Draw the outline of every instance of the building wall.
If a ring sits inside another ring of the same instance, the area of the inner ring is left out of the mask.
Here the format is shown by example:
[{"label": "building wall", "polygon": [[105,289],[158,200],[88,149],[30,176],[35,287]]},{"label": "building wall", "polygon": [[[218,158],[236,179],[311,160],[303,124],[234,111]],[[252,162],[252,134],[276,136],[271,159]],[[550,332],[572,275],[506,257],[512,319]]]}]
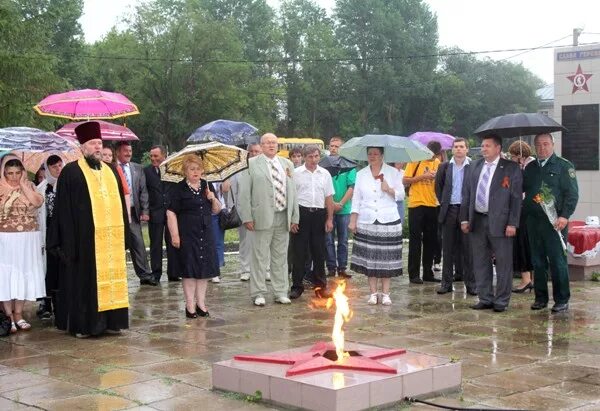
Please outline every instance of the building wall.
[{"label": "building wall", "polygon": [[[562,124],[562,106],[567,105],[600,104],[600,45],[593,46],[583,46],[555,49],[554,58],[554,113],[553,118]],[[579,203],[572,219],[583,220],[588,216],[593,215],[600,216],[600,171],[593,171],[577,170],[577,177],[580,191]],[[589,91],[579,90],[573,93],[573,83],[567,77],[575,74],[580,64],[583,74],[593,74],[586,82]],[[559,53],[588,51],[597,50],[596,56],[564,60],[558,61]],[[562,133],[555,133],[556,151],[559,155],[562,151]]]}]

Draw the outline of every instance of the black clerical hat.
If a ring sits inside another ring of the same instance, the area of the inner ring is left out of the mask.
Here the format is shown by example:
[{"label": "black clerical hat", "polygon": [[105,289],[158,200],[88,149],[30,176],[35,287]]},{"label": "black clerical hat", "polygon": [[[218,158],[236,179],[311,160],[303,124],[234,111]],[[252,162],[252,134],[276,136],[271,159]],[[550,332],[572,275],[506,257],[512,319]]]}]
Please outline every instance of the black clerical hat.
[{"label": "black clerical hat", "polygon": [[81,124],[76,127],[74,131],[75,131],[78,140],[81,145],[93,139],[102,139],[101,131],[99,122],[94,121],[89,121]]}]

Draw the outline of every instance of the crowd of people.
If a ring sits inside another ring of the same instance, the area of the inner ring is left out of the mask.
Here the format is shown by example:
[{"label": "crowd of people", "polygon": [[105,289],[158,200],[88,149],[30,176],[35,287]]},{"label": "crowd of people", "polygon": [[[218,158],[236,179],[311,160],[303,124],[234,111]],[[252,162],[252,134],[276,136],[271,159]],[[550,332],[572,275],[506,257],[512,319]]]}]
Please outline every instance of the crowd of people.
[{"label": "crowd of people", "polygon": [[[438,295],[455,292],[454,283],[464,281],[464,293],[479,298],[472,308],[507,311],[512,292],[536,291],[532,310],[545,309],[549,303],[548,278],[552,280],[554,312],[567,312],[570,295],[566,255],[561,237],[566,238],[568,223],[579,199],[574,165],[554,153],[554,141],[550,133],[535,136],[535,158],[528,144],[519,140],[509,147],[510,160],[503,157],[501,137],[491,134],[482,139],[480,159],[470,160],[468,140],[455,138],[449,162],[437,140],[427,145],[434,155],[428,160],[405,164],[385,162],[385,147],[367,147],[367,164],[361,169],[327,170],[318,165],[322,154],[318,146],[308,145],[290,152],[289,159],[278,156],[278,137],[270,132],[261,136],[260,143],[248,145],[249,167],[221,183],[208,183],[203,177],[203,159],[190,153],[183,161],[184,179],[179,183],[162,182],[160,165],[168,154],[163,146],[153,146],[149,152],[151,164],[145,167],[131,161],[132,145],[123,141],[114,148],[103,144],[98,122],[89,121],[75,128],[83,157],[66,165],[59,152],[47,156],[44,179],[36,186],[29,181],[21,160],[12,154],[2,157],[0,172],[0,299],[4,313],[11,319],[11,333],[32,328],[22,314],[25,301],[40,300],[38,315],[41,319],[54,319],[55,326],[79,337],[119,332],[128,327],[128,299],[125,249],[129,249],[134,270],[142,286],[158,286],[163,272],[163,239],[166,249],[168,282],[182,282],[186,318],[209,317],[206,294],[209,281],[220,282],[220,269],[224,264],[224,231],[219,224],[219,213],[235,206],[240,218],[239,241],[240,280],[249,282],[249,295],[254,306],[265,306],[270,286],[276,303],[289,304],[311,286],[319,298],[331,297],[328,276],[350,280],[353,273],[367,275],[369,288],[368,304],[392,305],[391,278],[403,275],[402,240],[405,201],[408,212],[408,275],[410,284],[439,283]],[[328,147],[331,156],[337,156],[344,139],[333,136]],[[553,196],[556,218],[552,221],[543,202],[549,193]],[[149,264],[141,224],[148,223],[150,253]],[[521,282],[513,289],[513,274],[521,276]],[[349,234],[353,236],[352,256],[348,250]],[[441,279],[434,276],[442,260]]]}]

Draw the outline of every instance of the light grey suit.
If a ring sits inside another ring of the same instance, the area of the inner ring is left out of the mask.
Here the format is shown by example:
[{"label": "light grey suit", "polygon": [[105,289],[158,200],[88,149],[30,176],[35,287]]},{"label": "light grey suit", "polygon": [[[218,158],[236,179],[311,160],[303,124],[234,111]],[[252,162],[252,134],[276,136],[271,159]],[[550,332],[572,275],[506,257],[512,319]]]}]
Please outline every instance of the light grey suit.
[{"label": "light grey suit", "polygon": [[[130,252],[132,261],[136,275],[142,280],[152,278],[152,273],[149,267],[146,250],[142,235],[140,217],[142,214],[149,215],[149,198],[146,183],[145,174],[141,165],[130,161],[129,168],[131,175],[131,200],[132,204],[130,230]],[[120,162],[117,166],[121,167]]]},{"label": "light grey suit", "polygon": [[273,186],[270,168],[266,155],[262,154],[249,160],[248,172],[240,175],[238,200],[239,208],[238,212],[243,223],[253,222],[255,231],[252,252],[250,284],[250,298],[264,297],[267,291],[265,281],[267,269],[270,266],[271,282],[276,297],[287,297],[289,285],[287,262],[287,255],[290,225],[299,223],[299,212],[296,194],[296,188],[292,178],[294,167],[290,161],[281,157],[276,157],[286,174],[286,209],[281,212],[276,211]]},{"label": "light grey suit", "polygon": [[[496,308],[506,308],[509,304],[512,287],[513,257],[513,245],[514,237],[505,237],[506,226],[518,227],[522,200],[522,173],[517,163],[500,158],[492,177],[488,195],[488,213],[484,215],[477,212],[475,208],[478,182],[484,163],[484,159],[480,159],[472,163],[465,173],[463,185],[462,202],[460,210],[461,222],[469,222],[474,272],[478,295],[480,302],[487,305],[492,305]],[[492,284],[493,276],[492,257],[495,256],[497,282],[495,295]]]}]

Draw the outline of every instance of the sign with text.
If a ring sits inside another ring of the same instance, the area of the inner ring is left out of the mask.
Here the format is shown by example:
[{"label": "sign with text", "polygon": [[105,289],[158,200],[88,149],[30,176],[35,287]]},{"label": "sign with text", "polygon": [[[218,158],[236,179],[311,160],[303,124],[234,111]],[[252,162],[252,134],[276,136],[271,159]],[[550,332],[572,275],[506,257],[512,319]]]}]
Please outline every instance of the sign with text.
[{"label": "sign with text", "polygon": [[600,170],[599,155],[599,148],[600,130],[599,125],[600,119],[599,104],[588,104],[586,105],[568,105],[562,106],[562,125],[569,130],[562,133],[562,156],[572,162],[575,166],[576,170]]},{"label": "sign with text", "polygon": [[595,49],[587,50],[582,50],[566,52],[560,52],[556,54],[556,60],[559,61],[580,60],[591,59],[595,59],[600,58],[600,47]]}]

